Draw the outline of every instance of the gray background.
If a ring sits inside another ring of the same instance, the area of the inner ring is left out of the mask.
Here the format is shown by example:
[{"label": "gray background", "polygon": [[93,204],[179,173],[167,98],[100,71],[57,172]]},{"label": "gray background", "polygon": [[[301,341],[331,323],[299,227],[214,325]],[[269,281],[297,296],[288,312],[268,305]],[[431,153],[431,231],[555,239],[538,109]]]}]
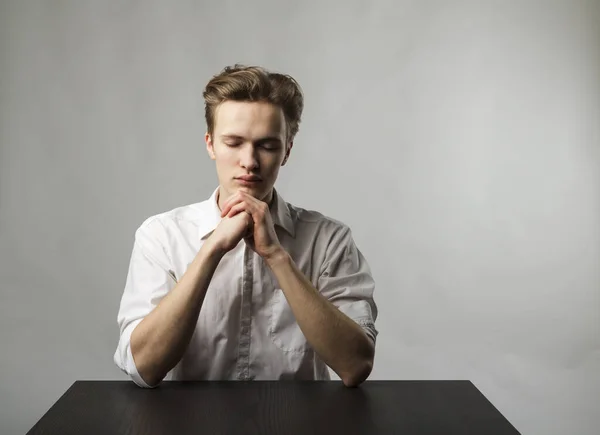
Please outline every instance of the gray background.
[{"label": "gray background", "polygon": [[1,1],[0,5],[0,433],[25,433],[76,379],[126,379],[111,361],[118,339],[116,317],[136,227],[148,216],[207,198],[217,185],[215,168],[205,152],[202,90],[208,79],[225,65],[244,61],[292,74],[303,86],[306,98],[305,115],[288,165],[282,169],[277,186],[288,201],[329,215],[350,225],[377,281],[376,297],[380,310],[376,363],[371,379],[470,379],[523,434],[597,434],[600,389],[600,158],[600,6],[595,1],[331,1],[327,2],[73,1]]}]

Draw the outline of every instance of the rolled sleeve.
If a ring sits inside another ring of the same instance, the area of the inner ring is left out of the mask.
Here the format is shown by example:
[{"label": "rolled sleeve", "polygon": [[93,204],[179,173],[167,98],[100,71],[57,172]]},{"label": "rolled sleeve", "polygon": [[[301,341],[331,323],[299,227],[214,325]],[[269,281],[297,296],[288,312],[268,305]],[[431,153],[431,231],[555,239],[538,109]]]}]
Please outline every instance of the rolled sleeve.
[{"label": "rolled sleeve", "polygon": [[175,286],[175,279],[169,268],[170,262],[168,256],[157,239],[152,233],[152,225],[146,221],[136,232],[126,282],[117,317],[120,333],[118,345],[114,355],[114,362],[122,371],[129,375],[133,382],[140,387],[151,388],[157,386],[147,384],[139,374],[132,355],[130,343],[131,334],[137,325],[157,306],[160,301]]},{"label": "rolled sleeve", "polygon": [[326,250],[325,258],[318,281],[318,291],[324,296],[342,312],[358,324],[372,340],[375,343],[378,332],[375,326],[378,311],[374,298],[375,283],[369,265],[353,240],[351,230],[344,225],[329,241]]}]

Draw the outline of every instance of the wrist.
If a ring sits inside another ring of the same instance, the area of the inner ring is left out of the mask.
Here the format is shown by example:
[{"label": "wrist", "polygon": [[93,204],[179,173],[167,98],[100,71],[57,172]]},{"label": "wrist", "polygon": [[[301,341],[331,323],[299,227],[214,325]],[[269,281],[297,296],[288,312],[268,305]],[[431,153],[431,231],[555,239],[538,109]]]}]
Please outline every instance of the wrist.
[{"label": "wrist", "polygon": [[225,255],[227,251],[222,248],[217,244],[209,237],[204,243],[200,249],[204,254],[213,259],[219,260]]},{"label": "wrist", "polygon": [[289,254],[282,248],[284,247],[280,247],[272,251],[269,255],[264,256],[264,259],[268,266],[272,269],[277,266],[289,260],[290,258]]}]

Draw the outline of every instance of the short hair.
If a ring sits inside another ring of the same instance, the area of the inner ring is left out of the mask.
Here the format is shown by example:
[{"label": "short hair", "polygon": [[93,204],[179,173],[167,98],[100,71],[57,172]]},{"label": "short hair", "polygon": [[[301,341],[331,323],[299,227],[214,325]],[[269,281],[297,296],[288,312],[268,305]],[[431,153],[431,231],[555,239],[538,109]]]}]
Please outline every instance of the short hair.
[{"label": "short hair", "polygon": [[213,134],[215,123],[215,115],[217,107],[222,103],[228,100],[236,101],[267,102],[279,106],[284,113],[286,124],[286,141],[292,141],[298,131],[304,104],[303,94],[301,88],[295,79],[288,75],[269,71],[262,67],[237,64],[233,66],[227,66],[218,74],[212,77],[206,86],[203,95],[205,102],[205,117],[209,135]]}]

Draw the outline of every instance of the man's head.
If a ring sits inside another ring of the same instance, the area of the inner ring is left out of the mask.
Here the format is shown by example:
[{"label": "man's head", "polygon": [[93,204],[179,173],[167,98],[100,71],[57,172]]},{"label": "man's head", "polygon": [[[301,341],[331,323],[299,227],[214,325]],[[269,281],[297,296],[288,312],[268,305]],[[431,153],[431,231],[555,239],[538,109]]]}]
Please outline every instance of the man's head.
[{"label": "man's head", "polygon": [[[272,189],[279,172],[279,168],[287,162],[300,121],[303,108],[303,97],[301,89],[297,82],[290,76],[270,72],[260,67],[233,66],[227,67],[209,81],[203,94],[205,101],[205,114],[207,126],[206,140],[208,155],[215,160],[220,187],[220,203],[238,190],[244,190],[257,198],[268,202],[271,198]],[[239,177],[254,178],[256,182],[246,182]]]}]

